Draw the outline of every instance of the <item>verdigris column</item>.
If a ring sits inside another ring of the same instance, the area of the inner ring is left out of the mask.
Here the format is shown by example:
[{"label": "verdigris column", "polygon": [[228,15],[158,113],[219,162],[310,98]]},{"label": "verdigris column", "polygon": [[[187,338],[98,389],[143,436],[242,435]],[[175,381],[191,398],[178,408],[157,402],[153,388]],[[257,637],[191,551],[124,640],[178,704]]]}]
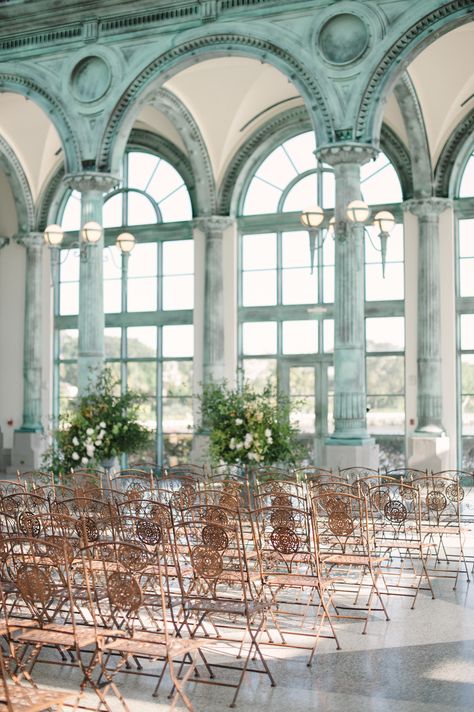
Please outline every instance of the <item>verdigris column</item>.
[{"label": "verdigris column", "polygon": [[403,206],[418,218],[418,267],[417,342],[417,424],[412,445],[413,454],[409,464],[416,464],[424,467],[439,466],[440,462],[431,462],[432,457],[439,458],[440,450],[447,451],[447,443],[435,443],[432,438],[441,438],[445,441],[445,431],[442,420],[442,375],[441,344],[442,340],[440,311],[441,307],[440,285],[441,281],[439,234],[439,224],[440,214],[451,205],[449,200],[438,198],[427,198],[409,201]]},{"label": "verdigris column", "polygon": [[225,231],[234,224],[234,220],[224,217],[213,216],[204,218],[200,218],[195,222],[205,236],[204,251],[204,304],[203,327],[203,384],[222,382],[225,378],[225,320],[224,287],[224,260],[223,256]]},{"label": "verdigris column", "polygon": [[42,359],[43,333],[42,318],[43,306],[42,302],[44,237],[42,233],[31,233],[17,236],[17,242],[26,248],[25,293],[23,332],[23,410],[21,427],[14,432],[11,467],[15,471],[26,471],[40,467],[41,455],[45,447],[42,419],[42,382],[43,378]]},{"label": "verdigris column", "polygon": [[[4,456],[3,447],[3,434],[0,428],[0,466],[3,471],[5,468]],[[8,237],[0,236],[0,250],[9,244],[9,239]]]},{"label": "verdigris column", "polygon": [[[103,291],[103,236],[100,241],[94,245],[81,243],[79,297],[78,334],[78,380],[79,394],[83,393],[101,370],[104,362],[104,329],[105,325]],[[64,181],[68,187],[81,192],[81,227],[88,222],[94,221],[102,225],[103,195],[118,184],[118,179],[110,174],[94,173],[78,173],[65,176]]]},{"label": "verdigris column", "polygon": [[334,432],[326,441],[326,463],[332,467],[355,466],[378,466],[378,449],[367,430],[366,413],[367,400],[366,395],[365,338],[364,311],[364,227],[348,222],[346,214],[348,204],[354,200],[361,199],[360,166],[377,156],[377,152],[371,145],[355,144],[341,144],[324,147],[317,151],[318,158],[334,167],[336,191],[335,210],[335,281],[334,326],[335,331],[334,360],[335,375],[334,380],[335,397],[334,406]]}]

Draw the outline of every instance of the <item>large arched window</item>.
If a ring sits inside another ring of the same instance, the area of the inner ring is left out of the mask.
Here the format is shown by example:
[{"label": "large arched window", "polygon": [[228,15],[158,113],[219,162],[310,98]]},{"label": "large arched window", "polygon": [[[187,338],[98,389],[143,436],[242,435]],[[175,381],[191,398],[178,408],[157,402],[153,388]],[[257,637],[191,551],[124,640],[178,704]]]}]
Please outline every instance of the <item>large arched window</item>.
[{"label": "large arched window", "polygon": [[472,198],[474,197],[474,151],[466,163],[459,185],[459,197],[468,199],[464,201],[456,201],[457,227],[457,274],[458,372],[458,410],[459,460],[463,469],[471,471],[474,467],[474,210]]},{"label": "large arched window", "polygon": [[[149,454],[150,459],[172,463],[186,460],[191,444],[194,271],[194,248],[190,223],[186,224],[192,217],[190,196],[182,177],[173,166],[158,155],[140,150],[128,150],[123,161],[123,179],[120,189],[112,191],[105,197],[103,219],[105,231],[104,272],[105,346],[107,364],[112,368],[124,389],[129,387],[143,392],[147,398],[142,410],[142,421],[156,432],[156,446]],[[55,375],[55,413],[60,412],[77,393],[77,318],[79,303],[79,251],[64,249],[61,254],[56,280],[55,317],[56,334]],[[74,191],[65,196],[61,220],[63,228],[71,233],[70,241],[76,237],[80,224],[80,194]],[[116,236],[123,228],[133,232],[138,242],[129,257],[122,257],[114,243]]]},{"label": "large arched window", "polygon": [[[260,386],[269,380],[301,404],[296,416],[311,460],[320,461],[324,440],[332,428],[333,388],[333,359],[334,243],[328,236],[314,254],[314,267],[311,273],[308,235],[299,222],[299,215],[305,207],[317,203],[331,214],[335,198],[334,172],[330,166],[314,158],[315,141],[313,132],[308,130],[277,145],[257,166],[244,187],[240,202],[239,337],[239,360],[242,377]],[[396,465],[403,463],[405,448],[403,227],[398,224],[389,241],[385,280],[382,274],[376,236],[370,228],[366,241],[367,345],[369,428],[381,446],[381,462]],[[402,200],[400,182],[392,164],[384,154],[361,168],[362,197],[371,205],[397,204]]]}]

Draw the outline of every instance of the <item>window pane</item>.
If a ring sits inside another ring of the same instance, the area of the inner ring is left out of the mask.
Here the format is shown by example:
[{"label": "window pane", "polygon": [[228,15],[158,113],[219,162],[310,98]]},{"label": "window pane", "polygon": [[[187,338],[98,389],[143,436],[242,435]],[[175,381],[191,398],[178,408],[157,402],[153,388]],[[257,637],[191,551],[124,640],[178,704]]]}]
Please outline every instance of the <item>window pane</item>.
[{"label": "window pane", "polygon": [[132,151],[128,153],[128,186],[146,191],[149,182],[155,170],[161,159],[156,156],[149,153],[138,151]]},{"label": "window pane", "polygon": [[181,240],[177,241],[165,241],[162,246],[163,252],[163,274],[167,275],[190,274],[194,274],[194,244],[192,240]]},{"label": "window pane", "polygon": [[106,358],[120,358],[121,352],[121,328],[105,328],[104,332],[104,336],[105,354]]},{"label": "window pane", "polygon": [[282,190],[291,180],[297,176],[297,171],[285,152],[282,147],[278,147],[263,161],[256,174],[260,179],[264,180]]},{"label": "window pane", "polygon": [[148,197],[142,194],[133,191],[127,193],[127,203],[128,207],[127,224],[130,225],[155,224],[158,220],[155,208]]},{"label": "window pane", "polygon": [[474,396],[467,396],[462,399],[462,429],[463,435],[474,435]]},{"label": "window pane", "polygon": [[461,357],[461,382],[462,394],[469,394],[474,395],[474,354],[466,354]]},{"label": "window pane", "polygon": [[276,276],[276,271],[273,270],[269,271],[263,271],[245,272],[243,275],[243,293],[242,300],[243,306],[271,305],[276,304],[277,297]]},{"label": "window pane", "polygon": [[104,279],[121,279],[122,263],[122,258],[120,249],[114,245],[112,245],[103,250],[103,273]]},{"label": "window pane", "polygon": [[162,330],[162,339],[163,343],[162,350],[164,357],[184,357],[193,355],[193,325],[174,325],[170,326],[164,326]]},{"label": "window pane", "polygon": [[334,303],[334,266],[323,267],[323,295],[325,303]]},{"label": "window pane", "polygon": [[121,290],[121,280],[104,280],[104,313],[117,313],[121,311],[121,303],[122,299]]},{"label": "window pane", "polygon": [[78,394],[78,369],[77,362],[60,364],[59,370],[60,392],[60,397],[67,400],[74,399]]},{"label": "window pane", "polygon": [[176,434],[171,434],[164,437],[164,460],[165,464],[172,466],[183,463],[189,462],[192,444],[192,435]]},{"label": "window pane", "polygon": [[128,264],[128,273],[129,277],[133,277],[152,276],[157,274],[157,243],[142,243],[136,245],[130,257]]},{"label": "window pane", "polygon": [[403,264],[398,263],[390,264],[386,265],[385,279],[383,278],[381,264],[372,264],[366,265],[366,301],[401,300],[404,298],[404,285]]},{"label": "window pane", "polygon": [[470,296],[474,296],[474,258],[465,258],[460,260],[459,264],[460,276],[460,296],[465,297]]},{"label": "window pane", "polygon": [[295,184],[289,192],[285,199],[282,210],[285,212],[296,211],[300,212],[306,208],[317,203],[317,177],[315,173],[304,177]]},{"label": "window pane", "polygon": [[264,182],[257,177],[254,177],[251,182],[245,200],[243,210],[243,215],[272,213],[276,212],[279,199],[281,194],[281,190]]},{"label": "window pane", "polygon": [[375,161],[371,161],[361,166],[361,188],[364,201],[370,205],[402,202],[403,198],[399,179],[395,170],[385,154],[380,153]]},{"label": "window pane", "polygon": [[272,386],[276,387],[277,381],[277,363],[275,359],[244,359],[243,362],[244,380],[250,382],[255,389],[262,390],[270,383]]},{"label": "window pane", "polygon": [[[132,361],[127,363],[127,387],[132,390],[138,391],[154,401],[156,392],[156,362],[134,362]],[[154,404],[153,406],[153,412],[148,414],[147,418],[154,417]]]},{"label": "window pane", "polygon": [[391,394],[401,394],[404,392],[404,358],[401,356],[367,356],[367,391],[370,396],[380,394],[390,394],[388,397],[392,397]]},{"label": "window pane", "polygon": [[80,254],[78,249],[65,250],[65,249],[60,251],[60,258],[61,262],[60,267],[60,282],[68,282],[79,281],[80,265]]},{"label": "window pane", "polygon": [[276,353],[277,348],[277,326],[276,322],[251,322],[243,324],[243,354],[249,354],[260,355]]},{"label": "window pane", "polygon": [[[282,264],[283,268],[296,267],[309,267],[310,263],[310,250],[308,233],[305,231],[299,231],[297,232],[285,232],[282,236]],[[317,264],[318,256],[316,251],[314,263]]]},{"label": "window pane", "polygon": [[162,159],[159,164],[157,169],[152,179],[147,188],[147,192],[159,203],[185,183],[183,179],[176,169],[166,161]]},{"label": "window pane", "polygon": [[194,302],[194,277],[190,275],[183,276],[163,277],[162,281],[163,289],[163,309],[166,310],[192,309]]},{"label": "window pane", "polygon": [[468,161],[464,172],[460,187],[460,191],[459,193],[460,197],[465,197],[474,196],[474,154]]},{"label": "window pane", "polygon": [[374,434],[379,433],[404,433],[405,425],[405,400],[403,396],[371,396],[368,402],[369,411],[367,415],[367,423],[369,432]]},{"label": "window pane", "polygon": [[148,357],[155,358],[157,345],[157,328],[154,326],[147,326],[143,327],[128,327],[127,332],[127,351],[128,357]]},{"label": "window pane", "polygon": [[309,131],[298,135],[286,141],[283,145],[296,169],[300,173],[313,169],[315,166],[315,161],[314,152],[316,147],[315,140],[315,136],[313,131]]},{"label": "window pane", "polygon": [[[394,262],[402,262],[404,258],[403,227],[401,224],[396,224],[389,236],[387,242],[387,248],[386,259],[387,263]],[[369,226],[367,229],[370,234],[370,238],[366,235],[365,244],[365,261],[368,263],[381,264],[380,240],[377,229]]]},{"label": "window pane", "polygon": [[297,426],[299,432],[308,434],[309,433],[315,433],[315,396],[305,396],[305,399],[292,399],[297,404],[290,416],[292,423]]},{"label": "window pane", "polygon": [[461,348],[464,350],[474,350],[474,314],[465,314],[461,316]]},{"label": "window pane", "polygon": [[274,232],[266,234],[244,235],[242,239],[242,266],[244,270],[276,268],[276,236]]},{"label": "window pane", "polygon": [[167,433],[180,432],[188,433],[193,424],[192,412],[192,398],[181,397],[163,398],[163,432]]},{"label": "window pane", "polygon": [[77,358],[78,346],[78,330],[62,330],[59,332],[60,346],[59,351],[59,355],[61,359],[72,359]]},{"label": "window pane", "polygon": [[190,361],[165,361],[162,366],[163,370],[163,396],[190,396],[192,393],[193,363]]},{"label": "window pane", "polygon": [[314,353],[318,351],[318,335],[317,322],[312,320],[304,321],[291,321],[283,322],[283,354],[295,354]]},{"label": "window pane", "polygon": [[77,231],[80,229],[81,221],[81,194],[77,191],[72,191],[72,192],[67,201],[61,221],[61,225],[64,231]]},{"label": "window pane", "polygon": [[459,251],[460,257],[474,257],[474,219],[464,219],[459,221]]},{"label": "window pane", "polygon": [[294,396],[314,396],[315,390],[315,369],[311,366],[306,366],[302,367],[293,367],[290,369],[289,380],[290,395]]},{"label": "window pane", "polygon": [[333,172],[323,172],[323,196],[322,207],[325,209],[333,209],[335,204],[335,177]]},{"label": "window pane", "polygon": [[77,283],[66,283],[60,285],[60,315],[71,315],[78,314],[79,308],[79,284]]},{"label": "window pane", "polygon": [[325,319],[323,322],[323,331],[324,347],[324,351],[330,353],[334,351],[334,321],[331,319]]},{"label": "window pane", "polygon": [[121,226],[123,223],[123,191],[114,195],[105,201],[103,208],[103,224],[105,228]]},{"label": "window pane", "polygon": [[185,185],[183,185],[172,194],[159,203],[159,207],[161,212],[163,222],[175,222],[189,220],[193,218],[191,202],[188,191]]},{"label": "window pane", "polygon": [[128,282],[128,312],[145,311],[156,311],[157,307],[157,277],[153,278],[148,278],[130,279]]},{"label": "window pane", "polygon": [[366,318],[366,337],[367,351],[393,351],[398,350],[402,351],[404,348],[404,317],[384,317],[382,318]]},{"label": "window pane", "polygon": [[284,304],[312,304],[318,301],[317,296],[317,273],[311,274],[309,267],[299,269],[288,269],[284,270],[282,275],[283,301]]}]

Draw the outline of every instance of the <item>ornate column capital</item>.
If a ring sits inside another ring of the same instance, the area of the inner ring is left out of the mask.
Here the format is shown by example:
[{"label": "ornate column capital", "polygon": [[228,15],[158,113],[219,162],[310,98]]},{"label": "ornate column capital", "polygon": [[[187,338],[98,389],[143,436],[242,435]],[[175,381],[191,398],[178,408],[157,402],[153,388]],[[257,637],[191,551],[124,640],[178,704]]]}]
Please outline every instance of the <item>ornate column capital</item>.
[{"label": "ornate column capital", "polygon": [[84,172],[65,175],[63,179],[64,184],[68,187],[80,191],[78,192],[96,191],[102,193],[106,193],[110,190],[119,186],[121,181],[118,177],[110,174],[98,172],[92,172]]},{"label": "ornate column capital", "polygon": [[355,142],[347,142],[343,143],[335,143],[322,146],[316,149],[315,153],[317,158],[332,166],[349,163],[352,164],[362,165],[376,158],[380,151],[372,145]]},{"label": "ornate column capital", "polygon": [[408,211],[420,218],[436,218],[444,211],[452,206],[452,201],[448,199],[435,197],[427,197],[429,198],[416,199],[412,199],[404,202],[402,206],[405,211]]},{"label": "ornate column capital", "polygon": [[233,218],[225,216],[208,216],[206,217],[199,217],[194,219],[193,224],[199,229],[212,239],[221,238],[224,231],[235,224],[236,220]]},{"label": "ornate column capital", "polygon": [[21,234],[17,235],[15,238],[17,242],[26,248],[41,248],[44,246],[45,242],[43,233],[39,232],[29,232],[31,233]]}]

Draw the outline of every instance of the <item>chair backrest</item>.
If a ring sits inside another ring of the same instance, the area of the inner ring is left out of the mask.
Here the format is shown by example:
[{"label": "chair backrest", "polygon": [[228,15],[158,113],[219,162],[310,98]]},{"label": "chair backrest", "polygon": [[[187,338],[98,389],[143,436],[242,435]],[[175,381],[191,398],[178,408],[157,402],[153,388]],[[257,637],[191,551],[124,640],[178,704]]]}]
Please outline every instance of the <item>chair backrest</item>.
[{"label": "chair backrest", "polygon": [[438,475],[426,475],[426,476],[414,478],[412,484],[419,488],[420,494],[421,515],[423,520],[432,525],[439,525],[447,523],[454,525],[460,526],[461,504],[465,496],[465,492],[458,478],[447,477]]},{"label": "chair backrest", "polygon": [[375,538],[385,538],[421,541],[421,522],[420,493],[418,487],[412,484],[398,481],[386,481],[382,480],[378,483],[371,486],[367,494],[367,500],[371,516],[369,520],[373,523]]},{"label": "chair backrest", "polygon": [[353,482],[354,480],[375,477],[381,474],[378,468],[372,468],[357,466],[350,466],[352,467],[340,468],[338,469],[338,473],[340,477],[346,478],[349,482]]},{"label": "chair backrest", "polygon": [[313,497],[311,501],[316,542],[319,550],[323,547],[328,548],[333,554],[370,553],[372,546],[373,528],[369,526],[369,518],[366,499],[364,496],[346,492],[337,492],[327,491],[317,497]]},{"label": "chair backrest", "polygon": [[257,508],[253,513],[255,528],[256,547],[263,573],[274,572],[295,573],[300,571],[302,565],[309,568],[314,572],[316,564],[312,539],[310,517],[306,507],[299,509],[288,506],[277,506]]}]

